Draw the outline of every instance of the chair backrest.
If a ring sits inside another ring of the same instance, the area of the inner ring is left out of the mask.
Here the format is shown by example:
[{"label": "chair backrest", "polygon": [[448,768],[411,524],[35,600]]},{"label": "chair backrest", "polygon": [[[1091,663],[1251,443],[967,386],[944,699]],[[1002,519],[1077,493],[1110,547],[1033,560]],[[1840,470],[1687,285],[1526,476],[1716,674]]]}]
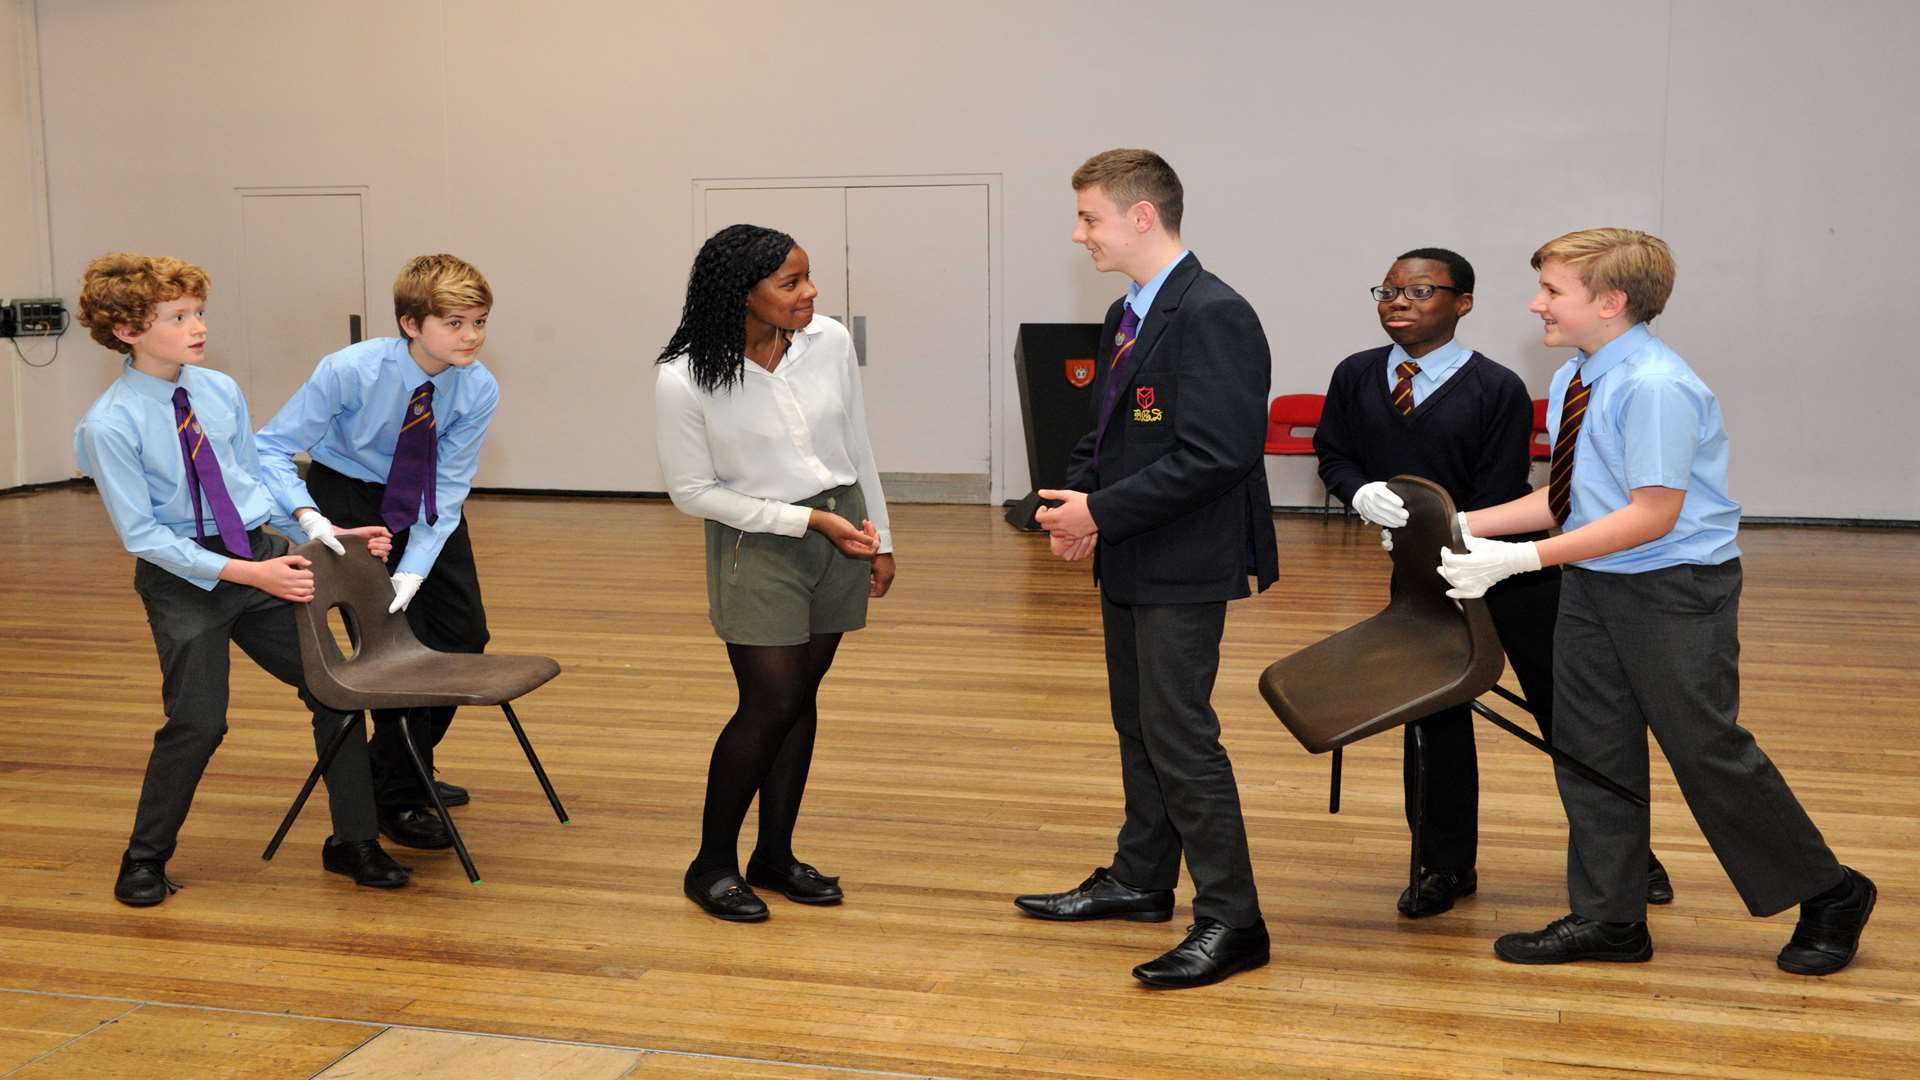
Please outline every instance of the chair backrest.
[{"label": "chair backrest", "polygon": [[1270,404],[1265,452],[1269,454],[1310,454],[1314,453],[1310,436],[1300,436],[1293,433],[1295,428],[1316,428],[1320,423],[1325,403],[1325,394],[1288,394],[1276,396]]},{"label": "chair backrest", "polygon": [[1530,456],[1533,460],[1548,460],[1551,455],[1551,437],[1547,430],[1547,414],[1549,403],[1547,399],[1537,399],[1532,401],[1533,419],[1529,442]]},{"label": "chair backrest", "polygon": [[[336,555],[317,542],[303,544],[289,552],[309,559],[314,576],[315,596],[310,603],[294,605],[306,680],[313,695],[331,708],[350,711],[364,707],[355,691],[348,688],[342,677],[348,670],[399,654],[429,651],[416,638],[404,613],[387,613],[394,594],[386,566],[368,553],[364,537],[339,536],[346,555]],[[331,611],[339,609],[355,651],[351,658],[343,655],[327,623]]]},{"label": "chair backrest", "polygon": [[1390,489],[1403,500],[1410,521],[1394,531],[1393,568],[1388,607],[1370,618],[1272,664],[1261,677],[1261,691],[1276,714],[1309,751],[1319,753],[1473,700],[1493,687],[1504,669],[1504,656],[1484,600],[1455,601],[1444,594],[1450,586],[1438,572],[1441,547],[1463,550],[1454,507],[1445,490],[1425,478],[1403,475],[1389,481]]}]

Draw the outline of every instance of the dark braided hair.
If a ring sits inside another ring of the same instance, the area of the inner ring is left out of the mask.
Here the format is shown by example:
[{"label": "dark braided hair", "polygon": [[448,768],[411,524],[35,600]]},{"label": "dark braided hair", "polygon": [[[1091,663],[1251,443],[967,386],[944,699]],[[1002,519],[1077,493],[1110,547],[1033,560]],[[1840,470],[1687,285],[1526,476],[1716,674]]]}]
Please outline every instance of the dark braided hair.
[{"label": "dark braided hair", "polygon": [[796,245],[791,236],[776,230],[748,224],[735,224],[718,231],[703,244],[691,267],[681,322],[655,362],[664,364],[681,355],[688,356],[688,371],[696,386],[708,393],[731,388],[742,376],[745,341],[745,301],[754,285],[776,272]]}]

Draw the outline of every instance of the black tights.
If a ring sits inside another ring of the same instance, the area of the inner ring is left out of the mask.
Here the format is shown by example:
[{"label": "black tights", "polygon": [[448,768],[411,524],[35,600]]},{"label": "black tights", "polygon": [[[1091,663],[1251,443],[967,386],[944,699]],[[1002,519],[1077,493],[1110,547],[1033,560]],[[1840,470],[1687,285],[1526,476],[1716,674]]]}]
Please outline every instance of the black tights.
[{"label": "black tights", "polygon": [[717,740],[711,758],[703,817],[701,847],[688,871],[691,877],[709,880],[739,872],[737,848],[739,833],[748,808],[757,792],[760,804],[758,837],[755,852],[760,860],[781,867],[793,861],[792,837],[808,774],[817,727],[816,691],[830,666],[842,634],[814,634],[806,644],[790,646],[726,645],[740,694],[738,707]]}]

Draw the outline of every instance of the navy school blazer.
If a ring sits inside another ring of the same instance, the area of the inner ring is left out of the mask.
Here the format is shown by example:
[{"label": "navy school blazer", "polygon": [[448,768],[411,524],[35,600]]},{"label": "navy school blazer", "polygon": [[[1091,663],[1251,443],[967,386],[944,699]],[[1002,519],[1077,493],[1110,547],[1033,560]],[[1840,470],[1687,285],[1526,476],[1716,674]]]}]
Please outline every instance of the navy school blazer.
[{"label": "navy school blazer", "polygon": [[1271,352],[1256,313],[1245,300],[1188,254],[1174,269],[1156,296],[1123,375],[1125,382],[1103,428],[1101,417],[1124,299],[1110,306],[1101,337],[1093,397],[1094,428],[1074,447],[1066,487],[1089,493],[1089,506],[1100,531],[1094,574],[1110,600],[1124,605],[1192,603],[1237,599],[1250,595],[1249,575],[1263,592],[1278,576],[1277,546],[1263,460]]}]

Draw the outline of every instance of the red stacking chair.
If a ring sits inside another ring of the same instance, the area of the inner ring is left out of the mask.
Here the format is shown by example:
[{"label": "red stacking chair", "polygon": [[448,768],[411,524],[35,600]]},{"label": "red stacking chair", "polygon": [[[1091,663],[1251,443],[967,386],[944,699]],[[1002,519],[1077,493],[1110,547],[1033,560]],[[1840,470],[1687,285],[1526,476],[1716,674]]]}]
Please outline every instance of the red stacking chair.
[{"label": "red stacking chair", "polygon": [[[1303,435],[1294,434],[1297,428],[1315,429],[1320,422],[1325,402],[1325,394],[1287,394],[1274,397],[1270,405],[1267,435],[1264,449],[1266,454],[1284,456],[1311,455],[1315,454],[1311,434]],[[1331,495],[1329,491],[1323,500],[1323,512],[1331,509]]]},{"label": "red stacking chair", "polygon": [[1546,418],[1549,402],[1545,399],[1532,400],[1533,416],[1532,431],[1530,437],[1530,459],[1536,461],[1545,461],[1550,459],[1552,450],[1551,437],[1547,430]]}]

